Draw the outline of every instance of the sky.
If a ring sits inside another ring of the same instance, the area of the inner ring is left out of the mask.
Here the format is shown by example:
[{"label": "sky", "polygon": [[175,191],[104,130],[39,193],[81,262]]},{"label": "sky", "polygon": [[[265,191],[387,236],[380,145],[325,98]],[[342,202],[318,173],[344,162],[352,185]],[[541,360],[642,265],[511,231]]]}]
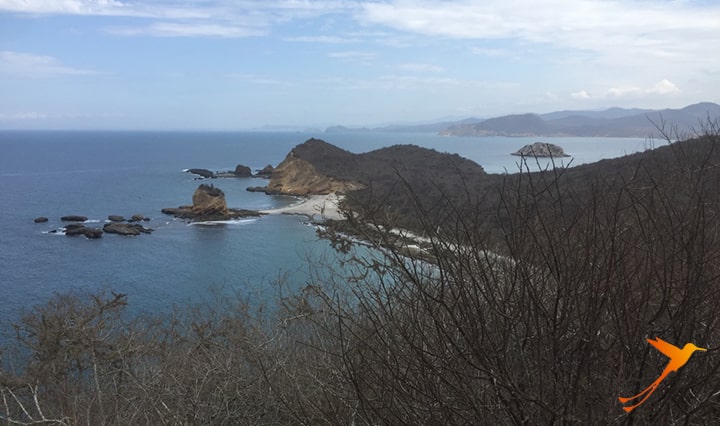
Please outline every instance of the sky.
[{"label": "sky", "polygon": [[408,0],[151,0],[0,0],[0,129],[240,130],[274,126],[319,127],[332,125],[369,126],[391,123],[410,123],[572,109],[604,109],[609,107],[676,108],[703,101],[720,102],[720,0],[456,0],[434,1]]}]

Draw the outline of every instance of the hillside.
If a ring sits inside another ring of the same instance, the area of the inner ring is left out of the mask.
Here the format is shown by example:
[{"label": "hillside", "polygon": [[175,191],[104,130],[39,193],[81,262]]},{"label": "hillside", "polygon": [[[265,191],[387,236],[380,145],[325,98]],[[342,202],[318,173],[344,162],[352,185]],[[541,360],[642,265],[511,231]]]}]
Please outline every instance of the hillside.
[{"label": "hillside", "polygon": [[707,118],[720,115],[720,105],[714,103],[706,102],[688,106],[681,109],[647,110],[627,110],[615,108],[600,112],[582,111],[567,111],[538,115],[531,114],[511,115],[489,119],[478,123],[455,123],[439,133],[450,136],[557,136],[598,137],[639,137],[660,136],[660,130],[668,123],[672,123],[672,128],[668,127],[663,130],[673,132],[678,132],[682,135],[693,135],[698,128]]},{"label": "hillside", "polygon": [[421,124],[400,124],[375,127],[363,127],[331,126],[326,129],[325,133],[377,132],[437,133],[450,136],[567,136],[586,137],[637,137],[660,136],[658,128],[663,123],[672,123],[681,134],[693,136],[700,123],[711,117],[720,116],[720,105],[710,102],[704,102],[677,109],[656,110],[637,108],[624,108],[614,107],[604,110],[567,110],[538,114],[517,114],[488,118],[469,118],[457,121],[443,121]]},{"label": "hillside", "polygon": [[407,224],[412,221],[417,202],[425,209],[431,210],[450,201],[457,204],[465,204],[466,189],[470,188],[474,194],[479,190],[485,190],[497,181],[498,176],[486,174],[481,166],[456,154],[441,153],[434,150],[411,145],[398,145],[360,154],[350,153],[319,139],[311,139],[294,148],[277,168],[268,186],[269,192],[297,195],[324,194],[332,189],[349,194],[346,201],[353,210],[372,209],[380,205],[400,218]]},{"label": "hillside", "polygon": [[[593,190],[600,181],[608,191],[615,191],[626,182],[637,180],[639,167],[644,169],[645,184],[660,180],[681,154],[683,161],[694,163],[709,161],[720,163],[719,155],[705,137],[676,143],[650,151],[566,169],[556,179],[550,172],[508,175],[487,174],[478,164],[459,156],[411,145],[397,145],[357,155],[318,139],[311,139],[295,147],[278,167],[280,173],[275,173],[268,186],[272,193],[302,195],[341,192],[347,194],[345,205],[355,211],[375,211],[381,208],[405,226],[414,228],[419,212],[432,212],[432,222],[443,223],[444,210],[449,207],[471,210],[475,214],[492,214],[501,204],[501,194],[504,188],[517,188],[552,177],[555,189],[560,193],[571,195],[566,203],[568,207],[584,204],[597,193]],[[516,119],[524,122],[526,131],[542,128],[543,122],[538,115],[524,115],[488,120],[493,128],[502,129]],[[487,223],[488,227],[496,229],[500,225]],[[535,190],[529,187],[522,191]]]}]

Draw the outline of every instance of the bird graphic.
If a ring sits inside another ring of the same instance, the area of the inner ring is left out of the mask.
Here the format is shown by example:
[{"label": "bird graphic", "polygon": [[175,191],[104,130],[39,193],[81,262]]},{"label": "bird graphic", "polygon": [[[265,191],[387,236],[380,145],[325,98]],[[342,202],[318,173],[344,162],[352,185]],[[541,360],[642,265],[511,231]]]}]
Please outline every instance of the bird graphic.
[{"label": "bird graphic", "polygon": [[691,356],[696,351],[705,351],[708,349],[697,347],[692,343],[688,343],[681,349],[657,337],[653,340],[648,338],[647,341],[659,351],[670,359],[670,361],[661,374],[655,381],[640,393],[631,397],[618,397],[619,401],[623,404],[637,399],[643,397],[639,402],[633,405],[622,407],[626,412],[630,412],[645,402],[656,389],[663,380],[672,372],[677,371],[687,363]]}]

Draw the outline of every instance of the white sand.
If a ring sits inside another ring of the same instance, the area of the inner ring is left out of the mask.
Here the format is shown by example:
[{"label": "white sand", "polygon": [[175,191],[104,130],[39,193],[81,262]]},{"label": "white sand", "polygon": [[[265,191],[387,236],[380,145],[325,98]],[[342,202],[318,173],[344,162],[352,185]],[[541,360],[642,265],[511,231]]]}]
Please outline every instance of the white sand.
[{"label": "white sand", "polygon": [[285,214],[304,215],[313,221],[321,221],[327,219],[337,220],[344,219],[338,208],[338,205],[342,199],[342,196],[335,194],[329,194],[327,195],[313,195],[305,198],[298,203],[290,206],[274,209],[261,211],[261,213],[272,214]]}]

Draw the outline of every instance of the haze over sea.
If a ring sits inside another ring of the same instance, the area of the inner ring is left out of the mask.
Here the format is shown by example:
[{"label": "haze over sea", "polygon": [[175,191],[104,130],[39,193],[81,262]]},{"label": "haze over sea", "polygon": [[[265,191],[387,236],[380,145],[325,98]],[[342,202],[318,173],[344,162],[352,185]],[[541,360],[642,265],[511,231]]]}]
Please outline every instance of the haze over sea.
[{"label": "haze over sea", "polygon": [[[238,163],[258,170],[268,164],[277,165],[294,146],[314,136],[355,153],[397,144],[412,144],[461,155],[481,164],[488,173],[517,172],[519,158],[508,154],[538,138],[456,138],[425,134],[387,133],[337,133],[327,134],[255,132],[108,132],[0,131],[0,239],[0,319],[3,329],[26,308],[45,301],[55,292],[103,288],[129,294],[130,307],[136,312],[164,310],[177,305],[207,300],[212,290],[239,292],[260,302],[269,300],[273,291],[268,282],[285,275],[291,285],[303,285],[308,277],[307,257],[330,249],[299,216],[274,215],[211,226],[191,225],[160,213],[161,208],[190,204],[193,192],[200,182],[182,170],[192,167],[232,171]],[[154,234],[129,237],[105,234],[99,241],[47,233],[62,226],[60,216],[71,214],[85,215],[100,228],[108,216],[141,214],[153,219],[144,225],[155,229]],[[573,165],[617,157],[646,149],[651,144],[643,138],[541,138],[561,146],[573,156]],[[298,202],[296,198],[247,192],[246,187],[266,185],[262,178],[212,179],[211,183],[225,191],[228,206],[251,209],[270,209]],[[34,217],[47,216],[49,223],[34,224]]]}]

